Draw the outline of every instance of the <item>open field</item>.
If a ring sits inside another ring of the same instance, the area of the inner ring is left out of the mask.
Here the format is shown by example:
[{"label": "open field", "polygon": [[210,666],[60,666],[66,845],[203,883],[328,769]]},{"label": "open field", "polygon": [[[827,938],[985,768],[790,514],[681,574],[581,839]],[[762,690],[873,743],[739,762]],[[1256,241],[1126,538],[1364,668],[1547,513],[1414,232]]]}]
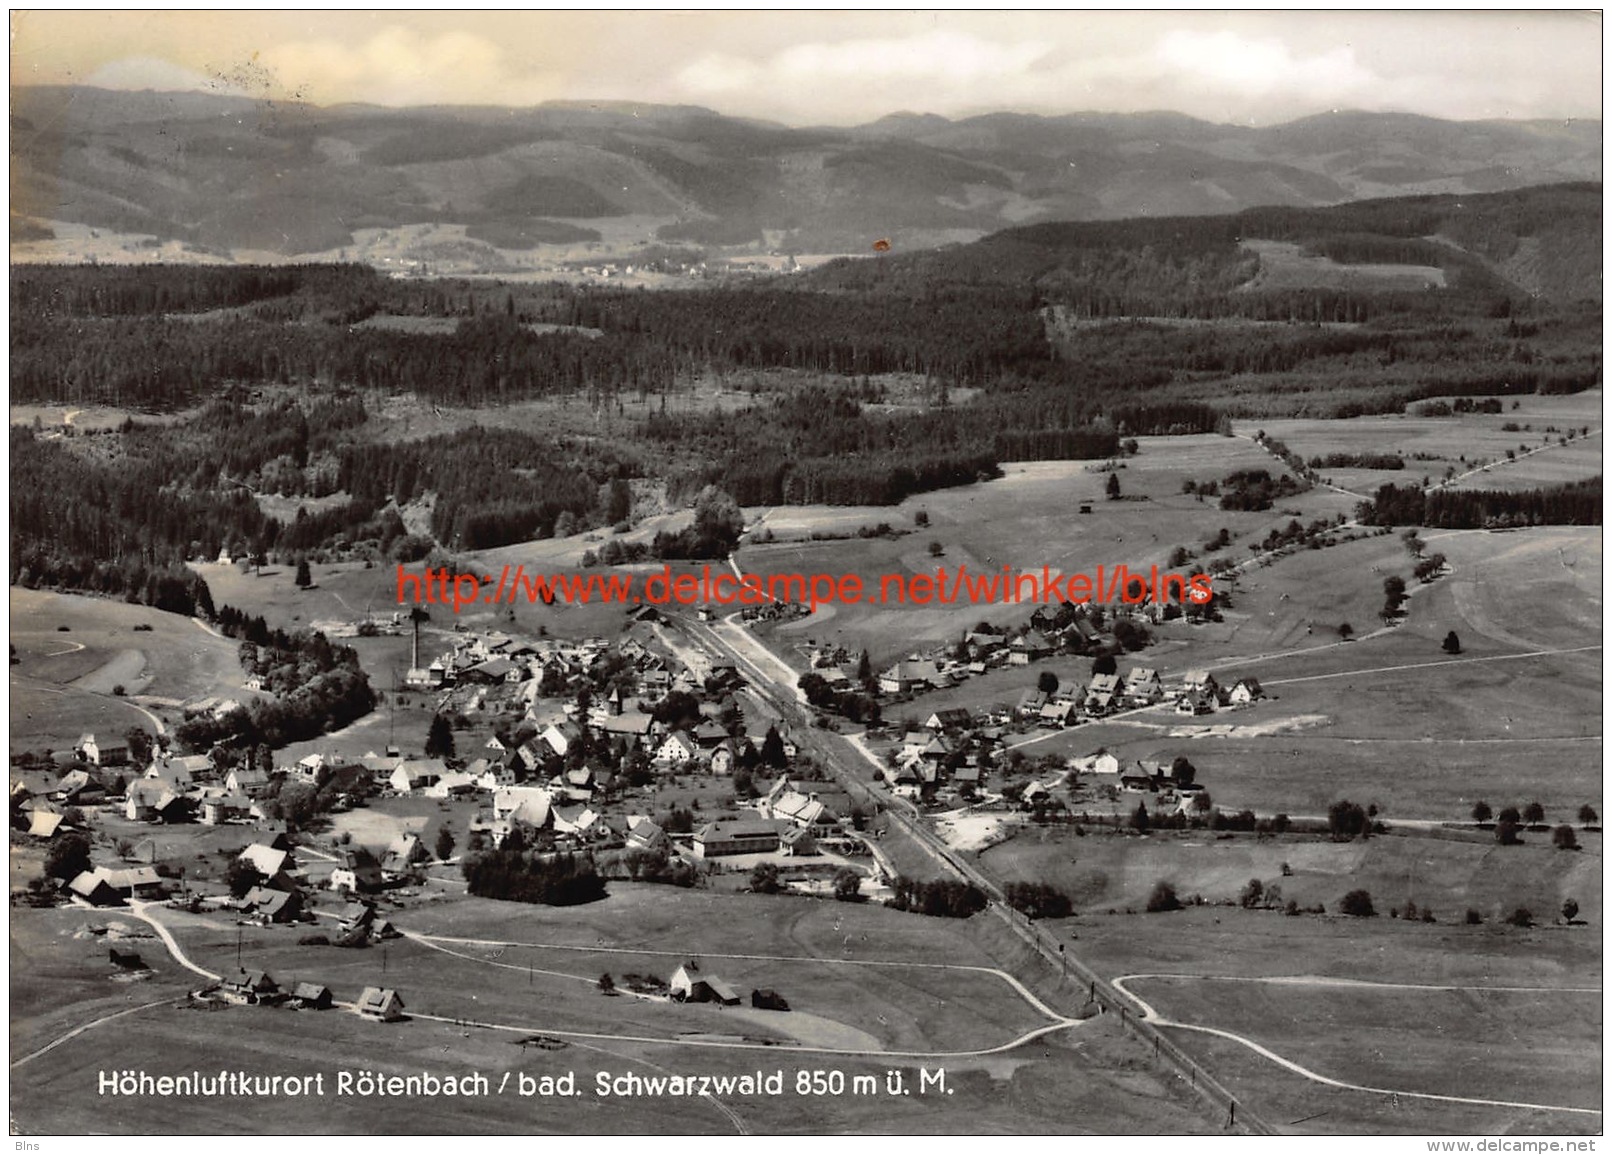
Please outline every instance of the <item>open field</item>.
[{"label": "open field", "polygon": [[[1501,414],[1466,414],[1442,418],[1397,414],[1330,420],[1302,418],[1236,422],[1237,432],[1250,435],[1260,429],[1306,459],[1331,453],[1397,453],[1405,459],[1405,469],[1398,471],[1323,468],[1322,476],[1339,485],[1367,495],[1385,482],[1404,486],[1425,476],[1437,481],[1451,466],[1459,475],[1489,462],[1489,467],[1461,481],[1460,488],[1513,488],[1587,478],[1603,471],[1604,448],[1599,437],[1578,438],[1564,446],[1556,444],[1560,432],[1587,427],[1593,432],[1601,427],[1604,402],[1600,389],[1571,395],[1528,395],[1504,399]],[[1507,449],[1519,453],[1542,446],[1549,439],[1551,448],[1515,463],[1504,460]],[[1532,428],[1509,431],[1501,428],[1508,423]],[[1553,424],[1559,433],[1545,432]]]},{"label": "open field", "polygon": [[[1236,469],[1266,469],[1276,475],[1286,471],[1279,461],[1247,440],[1201,435],[1173,438],[1141,438],[1141,451],[1119,471],[1123,495],[1147,500],[1106,501],[1102,494],[1107,475],[1090,462],[1008,463],[1001,479],[921,495],[895,507],[789,507],[767,511],[760,523],[784,541],[743,546],[737,561],[746,573],[858,574],[866,591],[879,591],[885,574],[934,574],[941,566],[954,575],[960,565],[987,578],[1005,565],[1039,576],[1043,566],[1064,574],[1095,573],[1096,567],[1163,568],[1177,545],[1196,552],[1223,525],[1234,539],[1224,556],[1247,558],[1246,543],[1296,518],[1304,522],[1352,511],[1353,499],[1322,488],[1301,494],[1263,513],[1222,511],[1214,500],[1182,494],[1182,482],[1217,480]],[[867,646],[876,662],[888,661],[921,646],[957,637],[983,619],[1002,626],[1024,622],[1035,603],[973,603],[962,599],[955,605],[845,604],[779,630],[780,635],[827,633]],[[810,542],[797,540],[814,532],[851,533],[883,522],[909,532],[900,537]],[[944,554],[932,558],[928,548],[931,541],[940,543]],[[913,520],[921,510],[930,522],[920,529]],[[1091,514],[1077,512],[1082,502],[1091,503]]]},{"label": "open field", "polygon": [[[106,731],[120,736],[134,725],[155,730],[151,712],[175,721],[178,702],[202,695],[223,695],[247,701],[257,695],[244,689],[236,645],[185,617],[107,599],[12,587],[11,592],[11,639],[19,661],[11,666],[12,749],[65,749],[86,731]],[[116,686],[124,687],[127,697],[112,695]]]},{"label": "open field", "polygon": [[[1426,1093],[1587,1108],[1600,1106],[1600,1074],[1583,1063],[1584,1054],[1599,1044],[1601,1023],[1599,990],[1579,989],[1575,991],[1392,988],[1148,977],[1127,985],[1168,1018],[1248,1036],[1319,1074],[1360,1085]],[[1374,1046],[1364,1051],[1358,1042],[1363,1034],[1371,1034]],[[1439,1039],[1436,1050],[1425,1044],[1432,1037]]]},{"label": "open field", "polygon": [[1547,922],[1570,896],[1580,904],[1580,918],[1599,926],[1602,897],[1600,835],[1586,832],[1580,838],[1586,849],[1576,853],[1553,850],[1545,834],[1524,835],[1524,845],[1501,848],[1484,832],[1474,832],[1474,841],[1394,834],[1341,843],[1316,835],[1260,837],[1245,832],[1224,837],[1208,831],[1156,832],[1143,837],[1096,827],[1081,838],[1065,827],[1029,827],[979,856],[980,865],[998,878],[1049,881],[1065,890],[1083,913],[1142,910],[1156,881],[1171,880],[1184,900],[1200,894],[1207,903],[1235,901],[1251,878],[1279,888],[1283,899],[1335,911],[1344,893],[1363,888],[1371,893],[1383,918],[1407,900],[1434,911],[1441,924],[1460,922],[1469,907],[1493,922],[1523,906]]},{"label": "open field", "polygon": [[[188,1129],[276,1131],[389,1133],[402,1130],[689,1133],[827,1131],[953,1132],[976,1127],[1015,1132],[1198,1131],[1205,1126],[1184,1090],[1169,1088],[1118,1036],[1117,1024],[1102,1020],[1059,1031],[1012,1055],[932,1059],[792,1052],[781,1049],[814,1035],[820,1047],[871,1037],[932,1043],[931,1032],[958,1035],[971,1050],[983,1034],[1046,1021],[1003,982],[984,973],[701,957],[707,971],[747,984],[750,968],[783,976],[773,981],[797,1009],[787,1014],[602,997],[593,982],[606,960],[664,977],[701,941],[746,954],[849,946],[852,954],[993,966],[971,942],[968,926],[871,908],[795,899],[731,898],[663,888],[617,886],[606,902],[562,911],[465,900],[441,903],[399,916],[406,929],[570,939],[581,951],[439,945],[460,954],[406,941],[364,951],[296,947],[293,928],[244,928],[169,911],[160,913],[193,960],[214,970],[233,967],[236,951],[282,980],[317,980],[348,999],[364,984],[393,984],[403,993],[412,1021],[390,1025],[363,1022],[350,1015],[238,1007],[209,1014],[166,1003],[130,1014],[120,1031],[92,1029],[13,1071],[14,1118],[19,1132],[73,1131],[84,1123],[50,1087],[89,1086],[103,1067],[132,1067],[158,1074],[228,1069],[298,1074],[368,1069],[400,1074],[486,1074],[495,1088],[506,1071],[538,1076],[576,1071],[579,1095],[569,1101],[521,1099],[511,1092],[484,1100],[417,1099],[401,1114],[383,1100],[327,1097],[301,1101],[293,1119],[281,1119],[282,1101],[231,1103],[130,1099],[109,1104],[124,1134],[172,1130],[178,1116]],[[746,1096],[604,1099],[594,1095],[594,1072],[718,1074],[783,1070],[786,1094],[766,1100]],[[901,1067],[911,1089],[919,1068],[947,1070],[948,1094],[795,1096],[796,1071],[837,1069],[849,1076]],[[130,919],[116,912],[23,912],[28,922],[12,945],[40,956],[60,950],[75,923]],[[644,935],[663,955],[610,955],[612,947]],[[542,1051],[515,1046],[524,1035],[571,1031]],[[40,1023],[31,1044],[69,1025]],[[718,902],[727,924],[719,930],[711,913]],[[856,982],[834,975],[856,969]]]},{"label": "open field", "polygon": [[[1559,1105],[1597,1106],[1598,1065],[1585,1060],[1599,1051],[1598,996],[1585,994],[1493,995],[1195,981],[1137,980],[1130,985],[1166,1018],[1240,1032],[1320,1074],[1368,1086]],[[1594,924],[1569,928],[1544,925],[1526,931],[1511,927],[1408,923],[1387,918],[1285,917],[1277,913],[1205,905],[1172,914],[1078,918],[1079,950],[1106,975],[1153,974],[1301,977],[1458,987],[1598,988],[1601,981],[1600,940]],[[1301,1133],[1395,1132],[1535,1134],[1599,1130],[1598,1117],[1423,1101],[1332,1088],[1301,1078],[1231,1040],[1166,1027],[1166,1033],[1215,1071],[1248,1105],[1285,1130]]]}]

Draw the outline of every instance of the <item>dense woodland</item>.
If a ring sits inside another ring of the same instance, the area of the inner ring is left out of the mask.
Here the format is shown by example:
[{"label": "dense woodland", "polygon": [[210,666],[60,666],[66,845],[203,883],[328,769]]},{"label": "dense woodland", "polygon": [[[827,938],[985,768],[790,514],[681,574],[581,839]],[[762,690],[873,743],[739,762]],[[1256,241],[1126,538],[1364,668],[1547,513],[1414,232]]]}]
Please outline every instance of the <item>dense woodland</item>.
[{"label": "dense woodland", "polygon": [[[18,266],[11,270],[11,400],[183,414],[179,422],[129,424],[117,433],[63,440],[44,430],[12,429],[12,581],[89,589],[186,612],[210,612],[210,597],[182,563],[222,552],[288,561],[313,553],[416,560],[435,547],[467,550],[615,525],[632,517],[632,481],[660,480],[675,503],[715,486],[740,504],[892,504],[918,493],[998,475],[1001,461],[1115,458],[1134,435],[1226,431],[1231,416],[1347,416],[1514,394],[1582,391],[1601,382],[1599,186],[1567,185],[1486,196],[1409,198],[1318,209],[1260,209],[1231,216],[1034,225],[947,250],[832,263],[808,274],[676,292],[385,277],[368,267]],[[1446,289],[1278,287],[1244,239],[1274,240],[1341,264],[1410,263],[1443,271]],[[1434,491],[1412,518],[1391,498],[1392,517],[1443,525],[1505,518],[1581,520],[1584,494],[1543,492],[1535,504]],[[482,426],[408,441],[372,434],[370,411],[398,394],[423,404],[486,409]],[[584,437],[499,428],[499,405],[543,398],[585,399],[599,431]],[[751,405],[711,410],[664,402],[714,377],[753,388],[769,373]],[[719,539],[667,534],[651,548],[664,557],[709,556]],[[1279,482],[1231,488],[1221,504],[1265,506]],[[260,494],[314,501],[289,522],[267,515]],[[890,381],[901,381],[909,400],[887,404]],[[1529,287],[1501,275],[1508,269],[1535,277]]]},{"label": "dense woodland", "polygon": [[1358,513],[1364,524],[1389,526],[1404,525],[1456,529],[1483,528],[1515,528],[1543,525],[1601,525],[1603,515],[1601,478],[1527,490],[1421,489],[1414,486],[1382,485],[1371,502],[1363,503]]}]

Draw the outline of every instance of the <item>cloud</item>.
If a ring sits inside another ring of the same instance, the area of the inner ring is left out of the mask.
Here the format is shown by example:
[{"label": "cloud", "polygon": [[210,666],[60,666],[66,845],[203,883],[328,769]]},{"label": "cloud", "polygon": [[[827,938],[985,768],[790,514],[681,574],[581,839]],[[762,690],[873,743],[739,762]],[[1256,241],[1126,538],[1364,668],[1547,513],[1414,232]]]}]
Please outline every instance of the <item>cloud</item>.
[{"label": "cloud", "polygon": [[906,37],[818,41],[789,46],[761,59],[748,59],[729,53],[706,53],[676,73],[675,84],[693,99],[752,96],[773,108],[804,112],[807,106],[829,110],[834,117],[863,107],[870,116],[906,107],[931,107],[937,97],[952,102],[974,100],[1034,66],[1051,51],[1050,45],[1028,42],[996,42],[949,30],[935,30]]},{"label": "cloud", "polygon": [[303,93],[313,102],[358,101],[391,105],[449,103],[523,104],[551,97],[550,86],[514,67],[504,47],[485,37],[457,30],[430,36],[406,27],[388,26],[361,43],[352,44],[331,40],[286,41],[263,49],[261,63],[287,91]]}]

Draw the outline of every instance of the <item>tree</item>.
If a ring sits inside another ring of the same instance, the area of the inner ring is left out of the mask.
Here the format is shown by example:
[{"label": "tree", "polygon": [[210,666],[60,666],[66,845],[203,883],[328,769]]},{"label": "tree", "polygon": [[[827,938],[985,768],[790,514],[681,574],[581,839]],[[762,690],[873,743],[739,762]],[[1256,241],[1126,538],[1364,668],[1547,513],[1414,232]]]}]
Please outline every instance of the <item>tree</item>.
[{"label": "tree", "polygon": [[873,678],[869,653],[865,648],[861,653],[858,663],[856,675],[858,682],[866,686]]},{"label": "tree", "polygon": [[615,984],[612,976],[607,972],[602,974],[597,981],[597,988],[602,994],[610,995],[615,993]]},{"label": "tree", "polygon": [[225,881],[232,895],[238,898],[243,897],[255,887],[259,886],[266,880],[264,875],[246,858],[236,858],[225,871]]},{"label": "tree", "polygon": [[1442,644],[1442,648],[1445,653],[1454,654],[1458,654],[1462,651],[1460,641],[1456,632],[1452,630],[1447,633]]},{"label": "tree", "polygon": [[1245,909],[1251,909],[1259,905],[1265,894],[1265,889],[1261,881],[1256,878],[1251,878],[1239,895],[1239,903]]},{"label": "tree", "polygon": [[1493,816],[1492,808],[1484,800],[1480,800],[1473,805],[1471,816],[1474,822],[1481,825],[1490,821]]},{"label": "tree", "polygon": [[1339,839],[1349,839],[1366,832],[1368,819],[1364,809],[1358,805],[1346,800],[1339,800],[1331,804],[1328,811],[1328,824],[1331,835]]},{"label": "tree", "polygon": [[447,826],[442,826],[439,831],[435,840],[434,852],[439,861],[446,862],[450,860],[456,845],[454,837],[451,831]]},{"label": "tree", "polygon": [[836,900],[843,902],[856,902],[861,900],[860,888],[861,884],[861,877],[858,872],[850,868],[840,868],[833,877],[833,889]]},{"label": "tree", "polygon": [[1518,835],[1518,824],[1516,820],[1505,816],[1508,811],[1514,813],[1513,809],[1509,808],[1503,812],[1495,827],[1496,841],[1501,845],[1516,845],[1521,841]]},{"label": "tree", "polygon": [[1352,917],[1373,917],[1376,913],[1369,892],[1363,889],[1357,889],[1345,895],[1340,905],[1340,909],[1343,913]]},{"label": "tree", "polygon": [[1050,670],[1044,670],[1038,675],[1037,687],[1040,692],[1047,695],[1055,694],[1059,687],[1059,680],[1056,674]]},{"label": "tree", "polygon": [[428,757],[450,758],[454,756],[455,746],[451,725],[445,716],[439,713],[432,718],[425,746],[425,752]]},{"label": "tree", "polygon": [[1114,675],[1117,671],[1117,662],[1115,656],[1111,654],[1102,654],[1093,659],[1091,671],[1093,677],[1100,675]]},{"label": "tree", "polygon": [[776,769],[786,768],[788,762],[787,755],[781,735],[775,726],[770,725],[764,737],[759,754],[760,760],[765,766]]},{"label": "tree", "polygon": [[917,510],[914,515],[914,522],[917,527],[924,528],[930,524],[930,520],[927,511],[923,510]]},{"label": "tree", "polygon": [[781,889],[778,867],[771,863],[760,863],[752,870],[750,878],[750,888],[754,893],[775,894]]},{"label": "tree", "polygon": [[1175,783],[1182,786],[1192,785],[1195,781],[1196,775],[1196,770],[1190,760],[1183,755],[1178,755],[1173,760],[1171,766],[1171,776]]},{"label": "tree", "polygon": [[1537,801],[1532,801],[1524,808],[1522,816],[1524,821],[1530,825],[1537,825],[1544,822],[1545,812],[1542,804]]},{"label": "tree", "polygon": [[944,555],[944,547],[940,541],[930,541],[927,548],[930,556],[938,558]]},{"label": "tree", "polygon": [[295,575],[295,583],[298,588],[306,589],[312,585],[312,578],[310,568],[306,558],[298,558]]},{"label": "tree", "polygon": [[1524,907],[1518,907],[1505,919],[1510,925],[1522,928],[1527,928],[1533,926],[1533,917],[1531,911]]},{"label": "tree", "polygon": [[1173,884],[1165,880],[1157,880],[1147,900],[1145,909],[1149,913],[1171,912],[1181,909],[1181,903]]},{"label": "tree", "polygon": [[1117,472],[1111,472],[1106,483],[1106,495],[1109,500],[1117,500],[1121,495],[1121,487]]},{"label": "tree", "polygon": [[1567,824],[1562,824],[1555,827],[1552,837],[1555,848],[1562,850],[1576,850],[1580,848],[1573,828]]},{"label": "tree", "polygon": [[1338,635],[1345,641],[1352,637],[1354,630],[1350,623],[1345,622],[1338,625],[1337,630]]},{"label": "tree", "polygon": [[1133,829],[1142,833],[1146,833],[1150,825],[1150,818],[1144,803],[1139,802],[1137,808],[1130,817],[1130,824]]},{"label": "tree", "polygon": [[1392,575],[1384,580],[1383,587],[1385,598],[1383,614],[1385,618],[1396,617],[1406,596],[1406,584],[1403,578],[1396,575]]},{"label": "tree", "polygon": [[130,762],[138,767],[150,764],[154,749],[151,736],[143,727],[135,726],[125,731],[125,739],[128,749]]},{"label": "tree", "polygon": [[58,838],[51,844],[44,861],[44,869],[47,877],[70,881],[79,874],[92,869],[90,840],[82,833],[72,833]]},{"label": "tree", "polygon": [[1509,822],[1515,825],[1521,823],[1522,817],[1518,809],[1514,806],[1508,806],[1499,811],[1498,820],[1502,822]]},{"label": "tree", "polygon": [[1573,898],[1569,897],[1564,900],[1561,906],[1561,915],[1564,921],[1571,925],[1579,912],[1579,906]]},{"label": "tree", "polygon": [[1581,825],[1588,827],[1596,824],[1598,820],[1598,815],[1596,811],[1592,806],[1585,804],[1579,809],[1578,816]]}]

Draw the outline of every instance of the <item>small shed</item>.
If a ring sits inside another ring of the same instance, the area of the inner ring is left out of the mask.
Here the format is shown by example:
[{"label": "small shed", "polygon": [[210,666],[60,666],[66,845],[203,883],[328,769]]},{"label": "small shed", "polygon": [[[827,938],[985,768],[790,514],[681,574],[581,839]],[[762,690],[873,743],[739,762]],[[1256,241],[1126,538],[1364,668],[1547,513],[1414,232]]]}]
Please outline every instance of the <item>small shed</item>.
[{"label": "small shed", "polygon": [[758,1009],[786,1012],[790,1010],[787,1001],[773,989],[753,989],[751,996],[751,1007]]},{"label": "small shed", "polygon": [[293,1007],[299,1009],[315,1009],[320,1010],[329,1009],[333,1004],[333,995],[328,987],[308,982],[300,982],[292,989],[290,1002]]},{"label": "small shed", "polygon": [[137,951],[129,950],[122,950],[114,946],[109,949],[109,961],[120,969],[132,971],[140,971],[148,969],[141,956]]}]

